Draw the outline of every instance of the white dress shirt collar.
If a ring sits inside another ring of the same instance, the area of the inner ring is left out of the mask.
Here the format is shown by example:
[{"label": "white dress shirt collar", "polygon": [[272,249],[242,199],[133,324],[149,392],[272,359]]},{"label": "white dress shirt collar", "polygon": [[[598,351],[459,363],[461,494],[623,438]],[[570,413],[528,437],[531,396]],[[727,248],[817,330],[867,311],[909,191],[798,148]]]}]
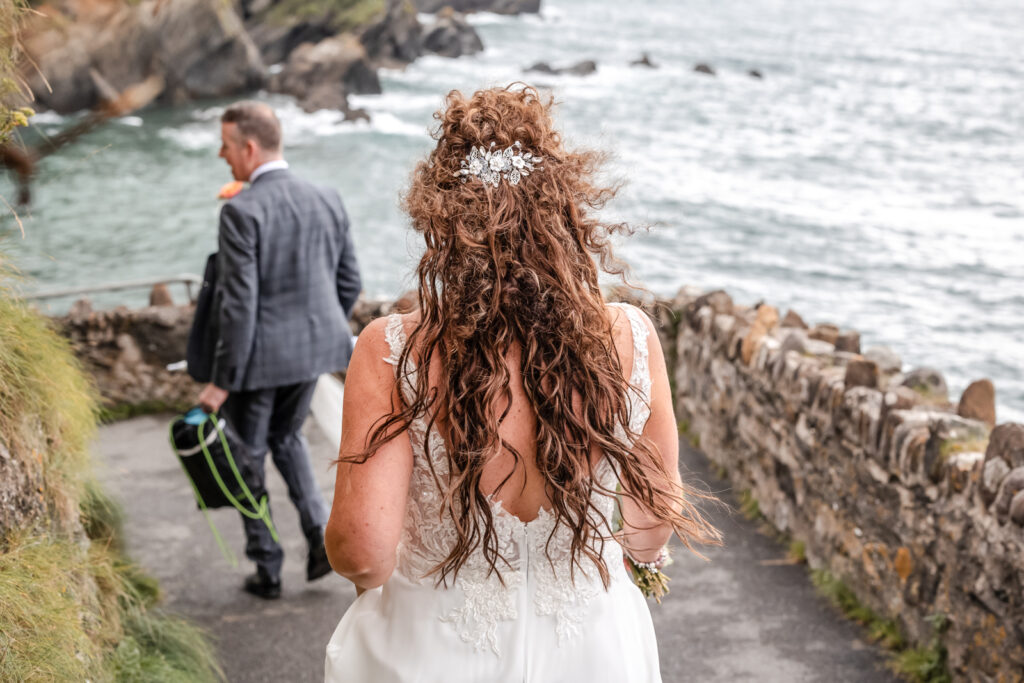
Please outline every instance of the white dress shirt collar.
[{"label": "white dress shirt collar", "polygon": [[288,162],[282,159],[279,159],[263,163],[254,170],[252,172],[248,180],[250,184],[256,181],[258,177],[270,171],[288,169],[289,165]]}]

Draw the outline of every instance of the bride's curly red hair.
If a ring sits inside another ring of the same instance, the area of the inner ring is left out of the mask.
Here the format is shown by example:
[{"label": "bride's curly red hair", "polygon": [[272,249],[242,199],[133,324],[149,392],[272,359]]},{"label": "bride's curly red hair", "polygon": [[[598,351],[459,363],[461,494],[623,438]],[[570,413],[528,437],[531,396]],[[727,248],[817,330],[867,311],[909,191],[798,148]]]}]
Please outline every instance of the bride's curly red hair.
[{"label": "bride's curly red hair", "polygon": [[[684,542],[713,542],[718,536],[689,501],[702,495],[673,483],[649,441],[629,432],[625,442],[615,433],[628,423],[629,387],[619,362],[598,278],[598,263],[608,272],[624,274],[624,268],[613,256],[609,240],[612,234],[632,232],[626,224],[601,222],[596,213],[616,192],[594,183],[594,175],[603,158],[593,151],[566,151],[551,119],[552,102],[527,85],[478,91],[468,98],[454,90],[437,117],[436,147],[415,170],[404,204],[426,247],[418,266],[420,321],[410,335],[398,367],[417,360],[440,358],[443,376],[435,379],[420,371],[412,387],[412,398],[376,426],[364,459],[418,418],[439,426],[444,438],[449,477],[437,477],[458,537],[447,558],[435,569],[441,583],[454,576],[479,546],[494,571],[501,562],[491,507],[479,484],[486,462],[503,448],[520,461],[518,452],[499,436],[503,405],[510,405],[510,373],[505,360],[509,347],[520,346],[522,383],[537,418],[537,467],[545,478],[554,516],[573,531],[572,556],[576,567],[585,556],[596,563],[605,582],[609,576],[600,555],[610,520],[599,519],[590,497],[602,487],[593,476],[592,452],[605,453],[617,470],[625,492],[658,519],[670,523]],[[514,185],[502,180],[496,188],[472,178],[463,184],[455,174],[473,146],[503,149],[517,143],[541,159],[541,168]]]}]

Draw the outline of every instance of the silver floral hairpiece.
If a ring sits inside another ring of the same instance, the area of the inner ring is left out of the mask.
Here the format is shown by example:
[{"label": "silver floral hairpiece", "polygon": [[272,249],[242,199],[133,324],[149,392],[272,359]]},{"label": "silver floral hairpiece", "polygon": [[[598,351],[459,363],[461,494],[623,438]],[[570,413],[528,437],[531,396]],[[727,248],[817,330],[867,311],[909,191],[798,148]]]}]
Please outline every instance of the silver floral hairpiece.
[{"label": "silver floral hairpiece", "polygon": [[491,141],[489,149],[474,146],[465,159],[460,162],[461,169],[453,174],[464,183],[472,176],[497,188],[500,180],[504,179],[512,185],[517,185],[522,177],[543,169],[537,165],[543,160],[529,152],[523,152],[521,142],[516,141],[513,146],[500,150],[495,149],[495,142]]}]

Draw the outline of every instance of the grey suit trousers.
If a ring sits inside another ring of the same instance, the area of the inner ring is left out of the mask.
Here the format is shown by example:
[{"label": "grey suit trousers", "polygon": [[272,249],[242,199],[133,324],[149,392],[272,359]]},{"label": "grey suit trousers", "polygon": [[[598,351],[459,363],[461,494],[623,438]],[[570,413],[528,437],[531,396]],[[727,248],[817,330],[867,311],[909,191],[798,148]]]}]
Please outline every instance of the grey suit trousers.
[{"label": "grey suit trousers", "polygon": [[[316,380],[285,386],[230,393],[220,412],[230,422],[254,458],[261,482],[265,480],[265,456],[269,449],[274,464],[287,485],[289,496],[299,514],[302,531],[308,539],[325,526],[328,518],[328,507],[316,484],[307,443],[300,431],[308,415]],[[242,515],[247,540],[246,556],[275,578],[280,576],[284,553],[279,543],[274,540],[263,521],[250,519]]]}]

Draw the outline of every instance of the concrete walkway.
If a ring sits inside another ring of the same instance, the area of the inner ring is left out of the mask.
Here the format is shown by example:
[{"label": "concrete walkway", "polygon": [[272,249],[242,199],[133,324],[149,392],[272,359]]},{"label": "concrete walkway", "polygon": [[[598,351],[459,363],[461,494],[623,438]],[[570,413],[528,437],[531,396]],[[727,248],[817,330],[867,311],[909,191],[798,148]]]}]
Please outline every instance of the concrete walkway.
[{"label": "concrete walkway", "polygon": [[[213,633],[228,680],[241,683],[321,681],[325,646],[340,617],[356,595],[350,583],[334,574],[311,584],[304,580],[305,549],[297,518],[281,480],[267,458],[268,486],[287,555],[283,577],[283,598],[267,603],[240,591],[242,579],[251,569],[243,554],[243,534],[238,514],[230,509],[214,510],[211,516],[240,561],[234,569],[222,557],[169,446],[167,436],[168,416],[138,418],[103,427],[94,450],[101,465],[98,473],[108,490],[123,502],[127,518],[126,533],[129,553],[162,583],[166,608],[190,618]],[[660,605],[650,604],[659,640],[662,673],[666,682],[771,681],[872,682],[897,680],[883,668],[883,655],[865,641],[859,628],[846,621],[813,592],[804,567],[778,564],[785,551],[731,509],[712,512],[716,523],[725,535],[726,547],[709,551],[710,562],[676,552],[671,595]],[[333,449],[312,422],[306,425],[320,485],[328,501],[333,497]],[[709,473],[699,452],[684,451],[685,467],[714,490],[725,491],[727,486]]]}]

